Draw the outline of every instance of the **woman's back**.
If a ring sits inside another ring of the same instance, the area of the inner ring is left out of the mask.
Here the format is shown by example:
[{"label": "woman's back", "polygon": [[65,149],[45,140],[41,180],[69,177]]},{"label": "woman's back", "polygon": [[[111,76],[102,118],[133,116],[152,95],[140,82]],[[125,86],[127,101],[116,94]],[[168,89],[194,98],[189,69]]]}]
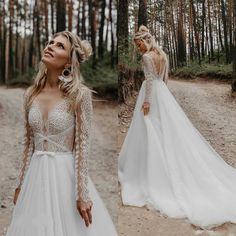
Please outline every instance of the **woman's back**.
[{"label": "woman's back", "polygon": [[166,54],[162,51],[152,50],[148,52],[147,51],[144,55],[143,53],[143,69],[145,74],[151,74],[152,79],[162,79],[165,81],[167,80],[168,74],[168,62]]}]

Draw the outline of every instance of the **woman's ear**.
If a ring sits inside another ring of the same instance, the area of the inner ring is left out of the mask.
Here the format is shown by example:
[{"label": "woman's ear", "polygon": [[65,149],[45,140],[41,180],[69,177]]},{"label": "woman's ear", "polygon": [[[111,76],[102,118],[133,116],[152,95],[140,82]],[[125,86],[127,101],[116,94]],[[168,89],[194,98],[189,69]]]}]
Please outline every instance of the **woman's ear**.
[{"label": "woman's ear", "polygon": [[69,64],[68,62],[67,65],[66,63],[64,67],[66,68],[70,68],[71,66],[70,62]]}]

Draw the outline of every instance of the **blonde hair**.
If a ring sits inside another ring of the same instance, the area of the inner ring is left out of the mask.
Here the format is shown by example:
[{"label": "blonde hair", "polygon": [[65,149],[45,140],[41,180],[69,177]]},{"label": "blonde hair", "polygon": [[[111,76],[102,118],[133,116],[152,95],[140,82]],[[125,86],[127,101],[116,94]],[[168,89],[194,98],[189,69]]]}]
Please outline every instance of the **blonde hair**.
[{"label": "blonde hair", "polygon": [[140,40],[145,44],[147,51],[147,52],[152,51],[154,51],[158,56],[157,60],[153,60],[155,66],[157,71],[160,72],[160,71],[164,71],[164,76],[163,80],[166,81],[167,81],[168,76],[169,64],[168,60],[167,55],[159,46],[155,40],[155,38],[150,34],[149,30],[146,26],[142,25],[139,28],[139,29],[135,34],[133,38],[133,41]]},{"label": "blonde hair", "polygon": [[[70,53],[70,60],[71,64],[70,68],[71,74],[70,79],[65,82],[58,80],[58,85],[64,96],[68,97],[75,108],[75,99],[79,92],[80,93],[82,87],[87,87],[82,84],[83,78],[80,72],[80,63],[86,62],[92,53],[92,48],[89,42],[85,40],[81,40],[79,36],[69,31],[61,31],[63,32],[58,32],[53,35],[52,38],[53,39],[61,35],[67,38],[71,44]],[[35,96],[37,96],[44,87],[46,83],[47,75],[47,69],[45,64],[40,60],[38,67],[38,71],[34,79],[34,83],[27,89],[26,96],[27,101],[26,102],[26,109],[28,110]]]}]

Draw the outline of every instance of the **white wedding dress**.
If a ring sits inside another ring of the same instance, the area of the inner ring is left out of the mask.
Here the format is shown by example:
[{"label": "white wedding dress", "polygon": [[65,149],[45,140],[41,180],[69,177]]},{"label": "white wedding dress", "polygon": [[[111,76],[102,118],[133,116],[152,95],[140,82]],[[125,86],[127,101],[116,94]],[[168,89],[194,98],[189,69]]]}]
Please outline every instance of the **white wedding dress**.
[{"label": "white wedding dress", "polygon": [[[160,71],[157,70],[151,52],[146,52],[143,56],[143,67],[145,78],[138,96],[131,124],[119,155],[118,176],[121,187],[122,202],[126,205],[131,205],[141,207],[146,205],[158,210],[164,215],[175,218],[184,218],[193,224],[202,228],[211,228],[226,222],[236,223],[236,170],[225,162],[209,144],[193,125],[168,89],[163,79],[167,72],[168,64]],[[144,116],[141,108],[144,101],[150,101],[150,111],[148,115]]]},{"label": "white wedding dress", "polygon": [[[6,236],[106,236],[116,236],[117,234],[113,223],[106,208],[88,174],[87,160],[89,156],[92,112],[91,92],[84,86],[77,98],[80,105],[77,112],[73,112],[69,110],[69,102],[68,98],[64,98],[54,105],[45,118],[39,104],[35,98],[27,112],[25,104],[25,128],[24,151],[23,165],[20,172],[19,183],[21,186],[21,190],[14,208],[11,222],[7,231]],[[92,224],[86,227],[84,221],[81,217],[76,207],[76,200],[81,199],[86,202],[91,199],[93,203],[92,210]],[[24,101],[26,105],[27,93],[25,93]]]}]

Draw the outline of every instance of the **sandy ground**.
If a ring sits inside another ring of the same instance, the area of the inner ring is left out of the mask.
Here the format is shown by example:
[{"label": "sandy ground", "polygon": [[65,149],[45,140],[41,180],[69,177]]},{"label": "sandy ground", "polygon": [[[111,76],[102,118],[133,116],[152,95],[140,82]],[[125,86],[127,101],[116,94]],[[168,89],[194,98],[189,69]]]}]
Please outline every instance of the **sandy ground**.
[{"label": "sandy ground", "polygon": [[[22,104],[23,89],[8,89],[5,87],[0,87],[0,201],[1,205],[0,212],[0,234],[1,236],[10,222],[12,211],[14,206],[12,200],[17,180],[22,157],[23,149],[22,143],[23,139],[23,135]],[[115,224],[117,224],[117,206],[118,202],[117,189],[117,131],[117,107],[115,103],[105,102],[95,98],[94,105],[93,136],[91,157],[89,161],[90,169],[90,175],[94,183],[110,213]]]},{"label": "sandy ground", "polygon": [[[120,149],[130,122],[135,102],[135,97],[128,101],[126,106],[120,106],[120,124],[118,129],[117,111],[116,104],[111,104],[107,102],[98,101],[94,101],[94,131],[92,154],[90,160],[90,174],[113,219],[114,223],[118,225],[120,236],[170,236],[215,235],[236,236],[236,225],[230,224],[226,224],[213,230],[207,231],[203,231],[195,228],[183,220],[179,220],[162,217],[158,212],[151,211],[144,208],[128,207],[122,206],[119,195],[117,193],[117,145]],[[236,100],[231,97],[229,85],[215,82],[195,81],[191,82],[170,80],[168,86],[192,122],[217,151],[228,163],[236,167]],[[23,89],[7,89],[4,87],[0,87],[0,199],[1,203],[0,214],[0,236],[5,227],[9,224],[13,207],[12,199],[22,155],[22,142],[23,122],[20,117],[22,117],[22,99]]]},{"label": "sandy ground", "polygon": [[[216,151],[223,157],[226,162],[236,167],[236,98],[231,97],[230,85],[224,83],[196,80],[191,82],[182,80],[170,80],[168,86],[174,96],[184,110],[195,126],[211,144]],[[212,235],[216,236],[220,235],[231,236],[236,236],[236,225],[228,223],[221,226],[215,229],[204,231],[196,228],[188,223],[184,220],[167,218],[163,217],[156,211],[150,211],[145,208],[141,208],[126,206],[122,206],[121,200],[119,200],[118,221],[119,236],[173,236]],[[118,136],[118,148],[120,148],[124,139],[131,120],[133,109],[135,105],[136,97],[128,100],[126,105],[123,104],[119,109],[119,116],[120,118]]]}]

